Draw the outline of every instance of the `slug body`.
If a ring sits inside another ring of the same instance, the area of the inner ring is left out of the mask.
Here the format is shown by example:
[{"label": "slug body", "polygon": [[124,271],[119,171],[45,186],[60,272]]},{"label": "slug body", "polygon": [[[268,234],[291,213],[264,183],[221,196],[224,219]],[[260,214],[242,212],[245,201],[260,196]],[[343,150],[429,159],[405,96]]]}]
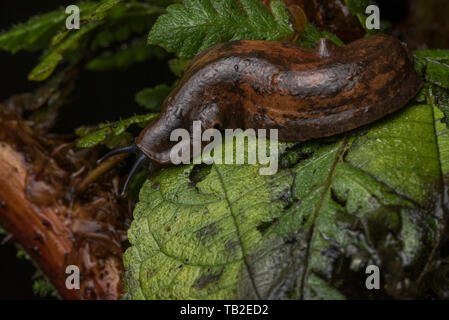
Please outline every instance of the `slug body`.
[{"label": "slug body", "polygon": [[165,166],[170,164],[170,150],[177,142],[170,142],[171,131],[182,128],[192,132],[193,121],[201,121],[203,131],[210,128],[227,129],[278,129],[279,141],[302,141],[339,134],[370,123],[401,108],[414,97],[423,84],[413,67],[413,58],[406,46],[391,36],[379,35],[361,39],[340,48],[328,39],[322,39],[316,49],[307,49],[288,42],[250,41],[236,41],[218,45],[200,54],[188,68],[176,89],[165,100],[162,111],[158,117],[143,130],[135,142],[138,149],[153,163]]}]

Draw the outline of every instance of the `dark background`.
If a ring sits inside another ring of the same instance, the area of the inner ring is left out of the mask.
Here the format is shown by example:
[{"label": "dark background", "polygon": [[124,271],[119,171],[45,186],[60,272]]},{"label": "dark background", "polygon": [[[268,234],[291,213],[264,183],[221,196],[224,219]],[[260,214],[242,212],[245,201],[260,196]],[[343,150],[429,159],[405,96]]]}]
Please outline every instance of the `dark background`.
[{"label": "dark background", "polygon": [[[149,61],[132,67],[123,71],[94,72],[84,71],[77,83],[77,88],[71,96],[70,104],[64,107],[57,126],[54,130],[60,132],[72,132],[76,128],[82,125],[93,125],[105,120],[105,114],[108,120],[115,120],[143,111],[134,102],[134,94],[143,88],[153,86],[160,83],[172,84],[174,77],[169,71],[166,63],[158,61],[154,62]],[[39,299],[32,292],[32,277],[35,271],[34,267],[26,260],[20,260],[16,258],[16,249],[11,242],[0,246],[0,299]],[[39,58],[39,53],[20,52],[14,55],[0,51],[0,101],[5,100],[13,94],[31,91],[38,84],[27,81],[27,75],[36,64]],[[23,0],[0,0],[0,30],[8,29],[15,24],[26,21],[31,16],[74,3],[76,1],[54,0],[37,1]],[[409,1],[405,0],[384,0],[379,2],[382,18],[397,23],[407,18]]]}]

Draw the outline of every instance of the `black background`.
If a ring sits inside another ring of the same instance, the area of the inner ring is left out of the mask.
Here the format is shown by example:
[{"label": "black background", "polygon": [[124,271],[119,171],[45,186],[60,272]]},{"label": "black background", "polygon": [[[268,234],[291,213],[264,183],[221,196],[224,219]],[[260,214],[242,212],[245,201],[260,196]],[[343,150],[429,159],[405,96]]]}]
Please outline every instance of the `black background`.
[{"label": "black background", "polygon": [[[134,94],[145,87],[151,87],[160,83],[171,84],[174,78],[163,61],[141,63],[124,71],[92,72],[84,71],[77,84],[77,88],[71,96],[70,104],[64,107],[57,126],[54,130],[58,132],[72,132],[76,128],[82,125],[93,125],[106,120],[115,120],[143,111],[134,102]],[[16,259],[16,250],[13,244],[9,243],[0,247],[0,299],[38,299],[32,292],[32,279],[35,269],[28,261]],[[20,52],[14,55],[0,51],[0,101],[5,100],[13,94],[27,92],[35,88],[38,84],[27,81],[27,75],[37,63],[39,58],[39,53]],[[53,10],[61,6],[66,6],[74,3],[74,1],[58,0],[0,0],[0,30],[8,29],[15,24],[26,21],[31,16]],[[407,0],[384,0],[379,2],[382,18],[392,21],[399,21],[407,16]]]}]

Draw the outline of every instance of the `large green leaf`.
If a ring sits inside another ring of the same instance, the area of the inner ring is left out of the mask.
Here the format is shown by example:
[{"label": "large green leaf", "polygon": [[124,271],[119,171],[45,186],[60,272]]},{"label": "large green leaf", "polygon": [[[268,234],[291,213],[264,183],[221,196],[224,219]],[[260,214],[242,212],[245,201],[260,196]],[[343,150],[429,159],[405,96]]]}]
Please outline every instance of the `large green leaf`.
[{"label": "large green leaf", "polygon": [[[282,145],[280,153],[281,169],[274,176],[261,176],[257,165],[201,165],[179,166],[164,170],[144,184],[129,233],[130,247],[124,256],[126,293],[125,298],[151,299],[286,298],[292,299],[395,298],[417,297],[430,291],[426,280],[439,263],[439,248],[449,203],[446,195],[449,176],[449,125],[446,113],[449,107],[449,95],[444,76],[449,68],[445,62],[447,52],[416,52],[416,68],[427,81],[420,94],[406,108],[371,125],[337,137],[294,145]],[[370,291],[365,288],[365,267],[373,264],[379,266],[382,272],[382,290]],[[442,292],[436,283],[433,292]],[[428,66],[437,63],[435,69]]]},{"label": "large green leaf", "polygon": [[170,52],[177,52],[181,58],[192,58],[200,51],[219,43],[231,40],[254,39],[279,40],[290,37],[294,32],[289,20],[289,16],[284,4],[277,0],[271,2],[271,14],[259,0],[185,0],[180,4],[169,5],[167,14],[161,15],[150,32],[148,39],[149,43],[160,45]]},{"label": "large green leaf", "polygon": [[[165,169],[143,186],[129,233],[131,245],[124,257],[126,271],[126,298],[145,299],[290,298],[321,299],[375,297],[403,298],[420,295],[425,284],[421,281],[435,257],[435,249],[440,241],[443,222],[442,208],[448,204],[443,201],[449,172],[449,131],[443,120],[444,115],[435,104],[432,88],[426,87],[418,98],[406,108],[372,125],[336,138],[284,147],[281,158],[282,169],[274,176],[260,176],[257,165],[192,165]],[[371,264],[379,266],[382,272],[382,290],[373,293],[365,288],[365,267]]]}]

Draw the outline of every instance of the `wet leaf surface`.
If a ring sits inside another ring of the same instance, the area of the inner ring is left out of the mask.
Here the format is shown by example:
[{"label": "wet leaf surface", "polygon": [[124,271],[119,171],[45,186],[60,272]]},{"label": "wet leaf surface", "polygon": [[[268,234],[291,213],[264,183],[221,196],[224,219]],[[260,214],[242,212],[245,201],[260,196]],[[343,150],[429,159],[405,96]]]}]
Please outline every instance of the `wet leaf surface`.
[{"label": "wet leaf surface", "polygon": [[[419,296],[424,286],[422,279],[428,267],[436,259],[435,250],[441,241],[447,190],[446,185],[449,172],[449,131],[442,119],[445,115],[428,97],[425,102],[414,102],[401,111],[371,126],[327,142],[316,141],[295,146],[283,153],[283,158],[298,158],[299,162],[281,170],[275,176],[260,176],[256,165],[212,165],[200,179],[191,179],[192,171],[207,169],[196,166],[183,166],[165,170],[143,186],[129,235],[132,246],[125,255],[127,297],[141,299],[192,299],[258,298],[319,299],[375,297],[405,298]],[[382,290],[376,294],[365,289],[365,267],[371,264],[378,265],[382,271]]]}]

